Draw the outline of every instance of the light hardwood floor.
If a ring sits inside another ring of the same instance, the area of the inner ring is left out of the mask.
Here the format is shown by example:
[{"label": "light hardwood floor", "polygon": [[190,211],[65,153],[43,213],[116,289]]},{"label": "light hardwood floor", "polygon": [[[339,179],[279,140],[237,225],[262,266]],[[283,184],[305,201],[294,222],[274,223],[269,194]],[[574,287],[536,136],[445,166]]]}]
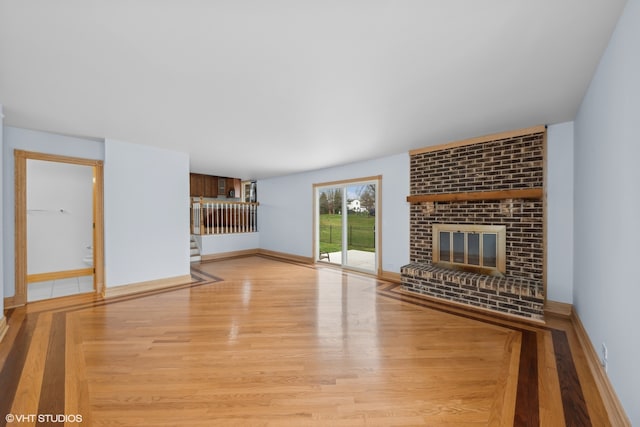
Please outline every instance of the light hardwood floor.
[{"label": "light hardwood floor", "polygon": [[313,267],[254,256],[193,265],[193,282],[179,288],[105,300],[87,295],[40,302],[7,312],[10,329],[0,348],[0,413],[5,414],[80,414],[84,425],[151,425],[155,426],[220,425],[323,425],[536,426],[609,426],[604,409],[568,319],[552,318],[544,325],[531,325],[437,304],[402,291],[398,285],[327,267]]}]

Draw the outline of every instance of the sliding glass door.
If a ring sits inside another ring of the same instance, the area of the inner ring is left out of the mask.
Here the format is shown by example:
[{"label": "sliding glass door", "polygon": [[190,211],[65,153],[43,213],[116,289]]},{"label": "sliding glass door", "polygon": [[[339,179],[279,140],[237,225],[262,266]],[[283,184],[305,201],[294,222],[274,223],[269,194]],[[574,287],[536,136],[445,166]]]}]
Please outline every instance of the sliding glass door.
[{"label": "sliding glass door", "polygon": [[332,187],[327,187],[319,188],[317,192],[318,226],[317,235],[319,238],[319,249],[317,252],[318,260],[341,265],[343,253],[343,222],[344,224],[343,209],[344,189],[341,187]]},{"label": "sliding glass door", "polygon": [[346,181],[341,183],[319,184],[315,186],[316,239],[315,246],[316,260],[376,274],[378,270],[378,239],[377,214],[379,178],[373,178],[360,181]]},{"label": "sliding glass door", "polygon": [[343,259],[344,265],[358,269],[377,272],[376,253],[376,218],[375,214],[376,188],[376,183],[359,183],[346,186],[347,202],[346,226],[344,229],[346,236],[347,246],[346,259]]}]

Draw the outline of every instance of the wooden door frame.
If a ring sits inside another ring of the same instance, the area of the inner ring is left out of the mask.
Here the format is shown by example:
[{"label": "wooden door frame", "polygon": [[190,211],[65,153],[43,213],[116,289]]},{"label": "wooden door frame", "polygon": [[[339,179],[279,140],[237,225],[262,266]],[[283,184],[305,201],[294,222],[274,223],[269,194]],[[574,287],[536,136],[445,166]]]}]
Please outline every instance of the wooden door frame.
[{"label": "wooden door frame", "polygon": [[14,203],[15,215],[15,290],[12,306],[18,306],[26,304],[27,300],[27,177],[27,160],[39,160],[93,167],[94,180],[93,191],[93,222],[94,288],[97,294],[104,294],[104,240],[103,161],[19,150],[14,150],[15,172],[14,179],[15,199]]}]

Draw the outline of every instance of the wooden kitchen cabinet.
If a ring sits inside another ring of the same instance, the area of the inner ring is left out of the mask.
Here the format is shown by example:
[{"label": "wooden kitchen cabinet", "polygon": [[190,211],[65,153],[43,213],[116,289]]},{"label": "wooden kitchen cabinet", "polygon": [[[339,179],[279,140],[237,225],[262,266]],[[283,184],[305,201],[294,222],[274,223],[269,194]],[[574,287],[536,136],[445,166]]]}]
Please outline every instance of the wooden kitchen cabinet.
[{"label": "wooden kitchen cabinet", "polygon": [[[234,178],[222,177],[202,174],[190,173],[190,196],[193,197],[218,198],[240,198],[240,179]],[[234,196],[230,196],[232,190]]]},{"label": "wooden kitchen cabinet", "polygon": [[235,198],[239,198],[240,196],[240,179],[231,178],[227,178],[226,181],[226,196],[228,197]]},{"label": "wooden kitchen cabinet", "polygon": [[213,197],[217,197],[218,193],[217,192],[218,177],[206,175],[204,175],[204,190],[203,197],[207,197],[211,198]]},{"label": "wooden kitchen cabinet", "polygon": [[190,175],[190,197],[197,197],[204,196],[204,178],[203,180],[204,175],[192,173]]}]

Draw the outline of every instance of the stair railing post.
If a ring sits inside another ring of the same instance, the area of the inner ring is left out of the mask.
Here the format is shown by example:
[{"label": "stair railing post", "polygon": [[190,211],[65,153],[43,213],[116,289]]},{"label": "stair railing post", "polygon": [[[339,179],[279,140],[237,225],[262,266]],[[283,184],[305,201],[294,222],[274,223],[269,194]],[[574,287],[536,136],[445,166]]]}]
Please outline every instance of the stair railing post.
[{"label": "stair railing post", "polygon": [[194,207],[193,198],[190,197],[190,234],[194,234],[194,226],[193,222],[194,212]]},{"label": "stair railing post", "polygon": [[200,231],[200,235],[205,234],[204,231],[204,209],[203,196],[200,196],[200,205],[199,203],[200,211],[200,225],[199,223]]}]

